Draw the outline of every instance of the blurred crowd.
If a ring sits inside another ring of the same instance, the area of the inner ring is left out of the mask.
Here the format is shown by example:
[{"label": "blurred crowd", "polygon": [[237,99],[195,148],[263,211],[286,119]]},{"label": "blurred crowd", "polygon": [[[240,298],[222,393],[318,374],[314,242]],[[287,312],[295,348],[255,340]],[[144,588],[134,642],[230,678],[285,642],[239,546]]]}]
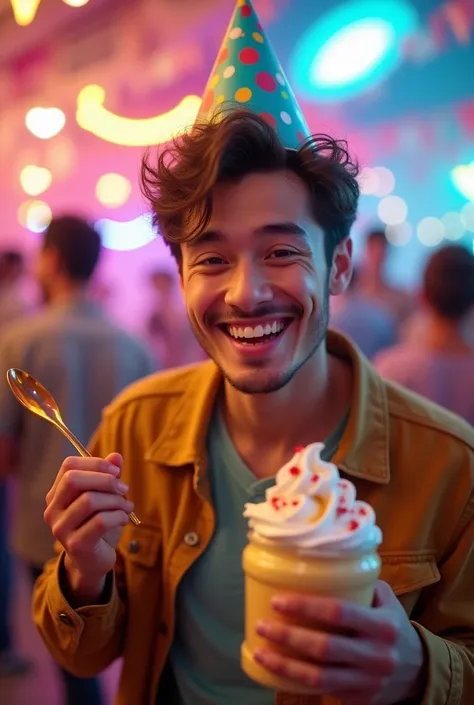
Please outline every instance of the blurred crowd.
[{"label": "blurred crowd", "polygon": [[[0,363],[3,375],[11,367],[27,370],[50,391],[60,407],[64,420],[83,444],[87,444],[101,418],[103,408],[127,385],[153,372],[206,359],[195,339],[180,296],[178,275],[158,267],[148,272],[152,310],[140,339],[119,327],[107,310],[107,299],[94,279],[101,252],[100,237],[93,227],[79,217],[66,216],[54,219],[47,230],[33,267],[27,267],[20,251],[0,252]],[[351,338],[383,376],[433,400],[474,424],[474,380],[469,372],[474,364],[474,257],[465,247],[452,245],[437,250],[427,262],[416,292],[406,292],[389,284],[386,274],[390,250],[383,231],[374,230],[366,236],[364,249],[348,291],[331,302],[331,326]],[[14,580],[13,557],[23,563],[33,583],[43,564],[53,553],[53,540],[43,519],[45,496],[62,461],[73,449],[57,431],[21,408],[4,382],[0,390],[0,678],[26,673],[32,665],[18,652],[11,626],[11,602]],[[104,699],[97,679],[79,679],[59,669],[67,705],[100,705]],[[40,297],[31,296],[33,279]]]}]

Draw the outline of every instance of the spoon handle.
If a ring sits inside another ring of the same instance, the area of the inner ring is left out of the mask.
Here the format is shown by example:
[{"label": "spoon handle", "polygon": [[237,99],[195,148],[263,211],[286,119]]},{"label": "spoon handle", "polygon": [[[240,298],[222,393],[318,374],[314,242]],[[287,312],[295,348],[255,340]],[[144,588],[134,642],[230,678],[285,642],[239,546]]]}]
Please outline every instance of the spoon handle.
[{"label": "spoon handle", "polygon": [[[63,424],[59,427],[63,434],[75,448],[82,457],[92,457],[88,450],[75,436],[70,430],[70,429]],[[129,515],[130,520],[137,526],[141,525],[141,521],[133,511]]]}]

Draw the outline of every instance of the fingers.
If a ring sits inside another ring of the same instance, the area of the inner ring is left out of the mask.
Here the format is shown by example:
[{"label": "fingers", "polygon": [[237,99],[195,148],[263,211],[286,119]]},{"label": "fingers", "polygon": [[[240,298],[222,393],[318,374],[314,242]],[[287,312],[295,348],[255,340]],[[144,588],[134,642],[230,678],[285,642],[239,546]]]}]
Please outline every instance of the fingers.
[{"label": "fingers", "polygon": [[[73,470],[82,471],[91,471],[99,473],[106,473],[118,477],[121,471],[123,461],[120,455],[116,453],[111,453],[107,459],[89,457],[85,458],[73,456],[66,458],[62,464],[51,489],[46,496],[46,503],[48,504],[52,501],[57,489],[65,474]],[[117,465],[109,460],[111,457],[119,463]]]},{"label": "fingers", "polygon": [[292,594],[276,596],[272,601],[272,607],[278,612],[289,616],[296,617],[304,622],[330,627],[330,629],[342,632],[356,633],[365,636],[370,636],[373,640],[395,645],[398,636],[396,628],[392,622],[390,614],[387,610],[370,608],[333,598]]},{"label": "fingers", "polygon": [[358,692],[359,696],[363,693],[375,693],[380,690],[382,679],[379,675],[371,675],[349,668],[322,668],[317,665],[289,658],[271,650],[258,648],[254,653],[255,660],[268,670],[277,675],[293,681],[298,684],[314,689],[315,694],[337,695],[352,691]]},{"label": "fingers", "polygon": [[262,621],[257,626],[257,634],[277,644],[291,648],[294,652],[321,665],[347,665],[353,668],[360,668],[384,676],[390,675],[395,667],[395,657],[389,648],[375,648],[371,642],[359,639],[330,634],[276,622]]},{"label": "fingers", "polygon": [[68,536],[79,529],[83,524],[97,514],[102,512],[123,511],[128,515],[133,510],[133,503],[129,501],[122,495],[94,491],[90,491],[82,494],[68,507],[67,511],[57,512],[56,518],[51,527],[53,535],[64,545],[67,541]]},{"label": "fingers", "polygon": [[90,554],[107,532],[125,526],[129,521],[128,514],[122,510],[109,511],[102,512],[95,515],[75,532],[67,536],[64,546],[68,554],[73,561],[85,557],[89,558]]},{"label": "fingers", "polygon": [[106,472],[101,472],[85,470],[67,470],[64,474],[44,513],[45,520],[51,526],[54,521],[57,514],[66,511],[71,504],[82,494],[90,492],[102,493],[116,495],[124,495],[128,491],[128,487],[122,483],[119,479]]}]

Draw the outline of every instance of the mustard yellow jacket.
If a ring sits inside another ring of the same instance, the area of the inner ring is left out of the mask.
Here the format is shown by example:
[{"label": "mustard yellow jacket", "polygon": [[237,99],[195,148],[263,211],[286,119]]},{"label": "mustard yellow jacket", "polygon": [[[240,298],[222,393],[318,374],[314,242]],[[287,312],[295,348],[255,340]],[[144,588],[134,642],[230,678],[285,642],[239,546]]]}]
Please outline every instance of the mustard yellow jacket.
[{"label": "mustard yellow jacket", "polygon": [[[206,473],[205,436],[221,375],[212,362],[149,377],[128,389],[105,410],[102,423],[91,445],[92,454],[102,456],[116,450],[124,456],[124,477],[143,525],[128,524],[120,541],[116,569],[109,578],[110,594],[108,604],[72,609],[61,590],[63,554],[48,563],[35,588],[33,603],[34,620],[54,659],[78,676],[95,675],[122,656],[123,668],[116,705],[154,705],[174,631],[176,590],[182,576],[204,551],[212,538],[215,522]],[[350,417],[334,461],[356,484],[359,497],[374,506],[383,535],[381,578],[389,583],[424,640],[429,659],[429,681],[422,705],[473,705],[474,696],[474,430],[457,417],[380,378],[366,360],[341,336],[328,334],[329,352],[347,359],[353,367],[355,380]],[[278,705],[329,705],[334,699],[277,694]],[[173,704],[161,698],[163,705]]]}]

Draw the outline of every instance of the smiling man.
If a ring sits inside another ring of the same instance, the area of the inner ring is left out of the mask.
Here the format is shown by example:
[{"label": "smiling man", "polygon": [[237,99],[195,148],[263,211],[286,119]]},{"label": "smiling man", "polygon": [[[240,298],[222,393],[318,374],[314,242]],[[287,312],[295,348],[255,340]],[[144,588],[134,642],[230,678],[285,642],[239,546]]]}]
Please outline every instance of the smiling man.
[{"label": "smiling man", "polygon": [[[34,613],[39,630],[57,661],[79,675],[93,675],[123,656],[117,705],[272,705],[327,705],[337,702],[353,705],[410,703],[470,705],[474,688],[474,610],[472,592],[474,573],[474,430],[455,417],[383,380],[347,340],[328,331],[328,298],[344,292],[352,275],[350,231],[358,205],[357,169],[344,144],[325,136],[308,136],[295,147],[301,113],[289,107],[275,119],[236,109],[201,121],[157,158],[144,161],[141,180],[158,230],[176,256],[188,315],[196,335],[212,361],[158,375],[133,386],[110,405],[91,444],[92,458],[67,458],[48,494],[45,517],[60,545],[58,557],[47,565],[35,588]],[[256,627],[268,646],[256,655],[263,667],[311,690],[312,695],[275,694],[250,681],[240,669],[240,648],[244,632],[244,581],[240,558],[248,533],[242,513],[245,502],[261,502],[279,467],[291,457],[294,446],[324,440],[324,454],[356,485],[359,498],[373,505],[383,534],[381,579],[370,609],[328,597],[285,595],[274,602],[274,611],[293,616],[306,627],[284,627],[270,620]],[[229,34],[230,40],[261,34],[250,23],[254,12],[247,0],[240,0]],[[290,645],[300,658],[286,658],[274,645]],[[134,527],[126,515],[134,507],[143,524]],[[276,86],[260,76],[255,85]],[[275,65],[271,75],[284,79]],[[238,57],[250,58],[241,46]]]}]

